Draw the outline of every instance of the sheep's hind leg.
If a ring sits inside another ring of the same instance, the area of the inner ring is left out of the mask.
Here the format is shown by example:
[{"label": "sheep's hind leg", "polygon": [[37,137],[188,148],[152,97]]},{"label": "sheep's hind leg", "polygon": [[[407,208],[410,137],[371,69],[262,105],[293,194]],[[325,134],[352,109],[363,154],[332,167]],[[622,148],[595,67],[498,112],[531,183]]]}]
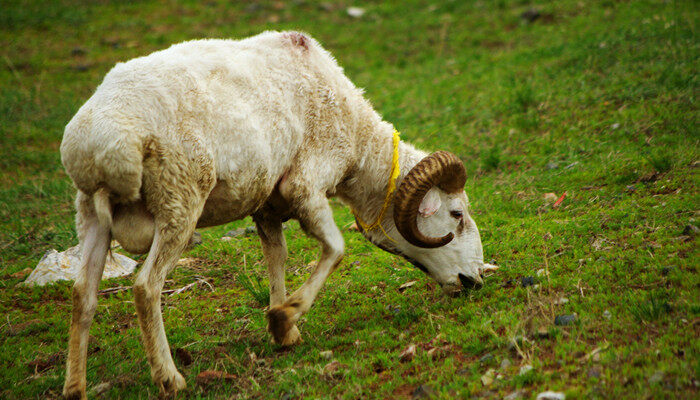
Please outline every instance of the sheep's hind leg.
[{"label": "sheep's hind leg", "polygon": [[316,296],[330,274],[338,265],[343,257],[344,249],[344,242],[342,236],[333,219],[332,211],[325,196],[320,192],[305,201],[298,213],[300,222],[305,231],[321,243],[321,255],[317,265],[306,282],[281,305],[272,307],[268,313],[270,331],[274,334],[276,343],[282,343],[293,331],[299,318],[308,311]]},{"label": "sheep's hind leg", "polygon": [[[282,305],[286,299],[285,278],[285,270],[284,266],[287,256],[287,247],[280,219],[263,213],[260,213],[253,216],[256,224],[268,270],[270,293],[270,308]],[[278,344],[284,346],[289,346],[298,343],[301,339],[300,334],[296,325],[277,333],[272,330],[272,325],[268,324],[268,329],[273,335],[273,340]]]},{"label": "sheep's hind leg", "polygon": [[86,399],[86,366],[89,331],[97,305],[97,292],[103,271],[110,240],[110,228],[100,226],[90,197],[79,191],[76,201],[77,215],[77,228],[80,239],[80,245],[82,250],[79,273],[73,288],[73,311],[70,332],[66,375],[63,394],[66,399]]}]

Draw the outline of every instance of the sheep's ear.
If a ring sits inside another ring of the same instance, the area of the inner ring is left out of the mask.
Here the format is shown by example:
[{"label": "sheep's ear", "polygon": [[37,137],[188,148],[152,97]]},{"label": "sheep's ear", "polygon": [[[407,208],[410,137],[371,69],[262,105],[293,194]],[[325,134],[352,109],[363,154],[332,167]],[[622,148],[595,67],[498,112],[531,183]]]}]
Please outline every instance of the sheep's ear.
[{"label": "sheep's ear", "polygon": [[419,209],[419,214],[423,217],[429,217],[437,212],[441,205],[441,200],[436,188],[433,188],[427,192],[420,204]]}]

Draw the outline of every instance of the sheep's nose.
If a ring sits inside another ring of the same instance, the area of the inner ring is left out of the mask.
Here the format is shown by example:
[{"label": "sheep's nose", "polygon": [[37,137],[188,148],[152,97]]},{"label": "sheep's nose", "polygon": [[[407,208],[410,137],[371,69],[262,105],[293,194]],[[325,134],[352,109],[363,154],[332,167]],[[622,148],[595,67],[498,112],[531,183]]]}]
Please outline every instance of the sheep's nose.
[{"label": "sheep's nose", "polygon": [[472,277],[459,273],[458,276],[461,282],[464,289],[471,289],[478,290],[482,288],[483,284],[483,282],[481,278],[476,279]]}]

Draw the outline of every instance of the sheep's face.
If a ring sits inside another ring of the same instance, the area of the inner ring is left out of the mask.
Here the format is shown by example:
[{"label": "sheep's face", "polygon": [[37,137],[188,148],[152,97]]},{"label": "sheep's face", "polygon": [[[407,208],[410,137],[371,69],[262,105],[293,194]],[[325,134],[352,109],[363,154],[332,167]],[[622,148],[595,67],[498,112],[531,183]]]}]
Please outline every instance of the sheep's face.
[{"label": "sheep's face", "polygon": [[483,283],[480,273],[484,265],[482,245],[478,228],[469,213],[467,196],[464,191],[454,194],[448,194],[437,188],[432,188],[426,195],[421,203],[418,216],[418,227],[424,235],[434,237],[441,237],[451,232],[455,235],[452,240],[444,246],[436,248],[422,248],[411,245],[399,235],[400,242],[399,247],[403,255],[416,266],[421,269],[436,280],[447,294],[455,294],[465,289],[480,289]]},{"label": "sheep's face", "polygon": [[441,237],[451,232],[455,235],[452,240],[444,246],[435,248],[423,248],[412,245],[393,227],[388,231],[393,240],[389,239],[378,230],[373,231],[369,237],[374,244],[383,249],[402,256],[438,282],[447,294],[454,295],[466,289],[479,289],[484,284],[480,274],[484,266],[482,245],[478,228],[469,213],[467,196],[463,191],[449,195],[436,187],[427,192],[421,203],[417,217],[418,228],[424,235],[434,237]]}]

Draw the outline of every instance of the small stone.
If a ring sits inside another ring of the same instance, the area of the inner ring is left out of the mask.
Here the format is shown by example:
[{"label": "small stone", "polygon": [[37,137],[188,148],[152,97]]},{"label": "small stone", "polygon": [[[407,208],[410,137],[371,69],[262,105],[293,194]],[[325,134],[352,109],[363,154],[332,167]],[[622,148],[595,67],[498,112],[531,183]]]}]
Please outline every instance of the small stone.
[{"label": "small stone", "polygon": [[698,235],[700,232],[700,228],[692,224],[687,224],[689,225],[686,225],[683,231],[683,234],[689,236],[693,237]]},{"label": "small stone", "polygon": [[331,377],[339,374],[340,370],[342,366],[338,361],[332,361],[324,366],[323,371],[322,369],[322,374],[327,377]]},{"label": "small stone", "polygon": [[78,72],[84,72],[90,69],[93,66],[90,64],[82,64],[82,63],[73,66],[73,70],[77,71]]},{"label": "small stone", "polygon": [[511,339],[508,345],[508,349],[512,351],[516,350],[516,348],[522,346],[524,342],[527,342],[527,339],[524,337],[519,335],[512,338]]},{"label": "small stone", "polygon": [[545,168],[548,170],[553,170],[558,168],[558,163],[554,162],[550,162],[546,164]]},{"label": "small stone", "polygon": [[601,368],[597,366],[590,368],[587,372],[587,376],[590,378],[600,378],[602,374]]},{"label": "small stone", "polygon": [[531,276],[526,276],[528,277],[522,277],[521,279],[521,283],[522,287],[526,287],[534,285],[536,283],[535,278]]},{"label": "small stone", "polygon": [[620,123],[616,123],[618,122],[614,123],[610,126],[612,130],[615,130],[619,128],[620,127]]},{"label": "small stone", "polygon": [[501,361],[500,365],[500,369],[503,370],[505,370],[509,368],[512,364],[512,363],[509,358],[505,358]]},{"label": "small stone", "polygon": [[568,303],[570,301],[567,298],[563,297],[560,298],[554,301],[554,305],[560,305]]},{"label": "small stone", "polygon": [[233,238],[229,236],[225,236],[221,238],[220,239],[220,240],[225,242],[233,240],[231,239]]},{"label": "small stone", "polygon": [[101,396],[109,390],[112,386],[113,385],[109,382],[102,382],[94,386],[90,391],[90,397],[99,397]]},{"label": "small stone", "polygon": [[326,350],[328,351],[323,351],[318,354],[324,359],[329,360],[333,357],[333,351],[331,350]]},{"label": "small stone", "polygon": [[526,374],[533,370],[533,368],[532,366],[528,364],[521,367],[519,371],[519,375],[521,375],[521,376]]},{"label": "small stone", "polygon": [[503,400],[519,400],[524,398],[524,393],[522,390],[518,390],[516,391],[511,393],[503,397]]},{"label": "small stone", "polygon": [[648,378],[648,383],[651,384],[655,384],[659,383],[663,380],[665,375],[663,371],[659,370],[660,371],[657,371],[652,375]]},{"label": "small stone", "polygon": [[539,393],[536,398],[536,400],[565,400],[566,396],[565,394],[560,392],[547,391],[545,392]]},{"label": "small stone", "polygon": [[536,9],[532,8],[530,8],[522,13],[520,16],[524,21],[529,23],[533,22],[538,19],[541,15],[540,11]]},{"label": "small stone", "polygon": [[76,46],[78,47],[74,47],[71,51],[71,55],[74,56],[81,56],[86,54],[88,52],[82,47]]},{"label": "small stone", "polygon": [[606,309],[603,313],[604,314],[602,314],[605,319],[610,320],[612,316],[612,315],[609,310]]},{"label": "small stone", "polygon": [[568,315],[559,315],[555,317],[555,322],[554,320],[555,325],[560,326],[567,326],[573,324],[576,320],[576,316],[575,314],[572,314]]},{"label": "small stone", "polygon": [[403,284],[398,288],[398,291],[401,293],[405,291],[407,289],[413,286],[419,281],[415,280],[412,280],[414,281],[410,281]]},{"label": "small stone", "polygon": [[358,18],[362,17],[365,13],[365,9],[358,7],[348,7],[346,11],[348,15],[354,18]]},{"label": "small stone", "polygon": [[435,396],[435,392],[433,388],[431,386],[427,385],[420,385],[414,390],[412,395],[412,399],[426,399],[431,398]]},{"label": "small stone", "polygon": [[224,237],[234,237],[246,235],[253,234],[257,233],[257,230],[255,226],[247,226],[249,227],[234,229],[229,231],[224,234]]},{"label": "small stone", "polygon": [[489,369],[485,374],[481,376],[481,381],[483,385],[484,386],[488,387],[488,386],[492,385],[493,382],[495,378],[496,373],[495,369]]},{"label": "small stone", "polygon": [[479,359],[479,362],[482,364],[488,363],[492,361],[494,358],[494,357],[491,353],[487,353]]},{"label": "small stone", "polygon": [[416,347],[414,344],[410,344],[399,356],[400,363],[401,362],[407,362],[412,360],[415,356]]},{"label": "small stone", "polygon": [[536,274],[539,277],[543,276],[547,276],[548,274],[546,270],[544,269],[539,269]]},{"label": "small stone", "polygon": [[195,231],[190,239],[189,243],[188,244],[188,248],[191,248],[199,245],[203,243],[201,233]]},{"label": "small stone", "polygon": [[555,203],[553,202],[557,201],[558,197],[555,193],[549,192],[550,193],[546,193],[543,195],[543,199],[548,203]]}]

